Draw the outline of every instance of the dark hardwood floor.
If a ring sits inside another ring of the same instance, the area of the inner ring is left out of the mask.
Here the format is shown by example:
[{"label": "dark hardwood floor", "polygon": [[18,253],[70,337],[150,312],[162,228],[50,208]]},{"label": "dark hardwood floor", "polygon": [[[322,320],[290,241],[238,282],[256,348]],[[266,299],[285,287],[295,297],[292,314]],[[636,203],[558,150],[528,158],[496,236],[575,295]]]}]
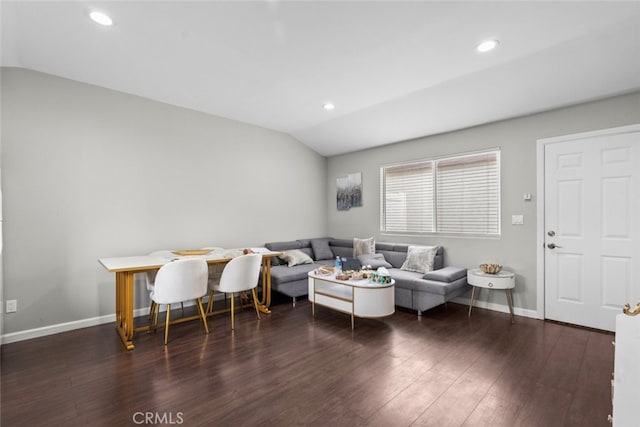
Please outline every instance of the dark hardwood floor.
[{"label": "dark hardwood floor", "polygon": [[231,333],[229,315],[218,315],[208,321],[212,333],[205,335],[201,323],[194,321],[171,326],[168,347],[163,346],[163,332],[135,335],[136,350],[125,351],[112,324],[103,325],[1,346],[1,426],[116,426],[139,425],[289,426],[293,425],[344,426],[608,426],[607,416],[611,411],[610,381],[613,368],[612,334],[520,317],[511,326],[508,315],[476,308],[469,320],[466,306],[450,304],[429,310],[420,318],[410,311],[400,311],[383,320],[356,319],[356,329],[352,332],[348,316],[319,307],[313,319],[309,302],[299,302],[296,308],[285,302],[272,306],[273,314],[258,321],[253,310],[246,309],[237,316],[235,333]]}]

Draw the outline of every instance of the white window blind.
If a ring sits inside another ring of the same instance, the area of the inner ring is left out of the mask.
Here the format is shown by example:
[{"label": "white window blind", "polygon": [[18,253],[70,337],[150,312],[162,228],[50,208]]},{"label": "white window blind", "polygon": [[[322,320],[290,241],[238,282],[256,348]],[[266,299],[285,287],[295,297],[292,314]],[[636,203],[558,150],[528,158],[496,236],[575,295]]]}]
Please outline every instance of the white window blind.
[{"label": "white window blind", "polygon": [[455,234],[500,235],[500,151],[492,151],[383,167],[381,169],[381,231],[392,233],[430,233],[437,232]]},{"label": "white window blind", "polygon": [[383,191],[383,230],[391,232],[415,232],[434,231],[434,218],[432,206],[433,202],[433,165],[431,161],[381,168],[381,180]]},{"label": "white window blind", "polygon": [[439,232],[472,234],[495,235],[500,235],[500,184],[499,151],[436,160],[437,192],[436,210],[437,214],[437,228]]}]

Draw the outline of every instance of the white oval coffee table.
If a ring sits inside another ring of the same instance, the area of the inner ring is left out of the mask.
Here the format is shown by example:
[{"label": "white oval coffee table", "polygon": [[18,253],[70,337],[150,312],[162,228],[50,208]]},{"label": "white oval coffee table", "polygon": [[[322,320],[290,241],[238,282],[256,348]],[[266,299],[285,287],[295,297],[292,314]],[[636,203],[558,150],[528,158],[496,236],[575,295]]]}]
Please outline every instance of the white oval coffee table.
[{"label": "white oval coffee table", "polygon": [[371,282],[367,279],[359,280],[337,280],[334,275],[317,275],[313,271],[308,273],[308,297],[312,305],[312,314],[315,315],[315,308],[316,304],[351,315],[351,328],[355,328],[355,317],[368,318],[378,318],[388,316],[395,312],[395,295],[394,288],[395,282],[392,278],[391,283],[381,284]]}]

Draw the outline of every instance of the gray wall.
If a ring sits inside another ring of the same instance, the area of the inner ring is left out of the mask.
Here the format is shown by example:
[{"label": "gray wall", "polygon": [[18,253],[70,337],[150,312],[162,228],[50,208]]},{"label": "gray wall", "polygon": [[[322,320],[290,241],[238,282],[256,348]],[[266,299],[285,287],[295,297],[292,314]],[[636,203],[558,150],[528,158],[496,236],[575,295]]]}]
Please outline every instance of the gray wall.
[{"label": "gray wall", "polygon": [[[317,194],[326,194],[326,159],[285,134],[133,96],[32,71],[8,68],[2,70],[2,180],[4,204],[4,299],[18,299],[18,313],[5,315],[4,334],[114,313],[114,275],[100,267],[96,258],[142,254],[158,249],[195,248],[206,246],[241,247],[261,245],[269,241],[327,235],[326,201]],[[137,307],[147,305],[146,295],[138,285]]]},{"label": "gray wall", "polygon": [[[373,236],[379,241],[442,245],[445,249],[446,263],[470,268],[484,262],[496,262],[517,273],[514,300],[515,307],[531,310],[537,310],[536,289],[536,148],[538,139],[619,126],[640,123],[640,92],[515,119],[503,121],[458,131],[404,142],[330,158],[328,162],[328,235],[345,238]],[[380,230],[380,218],[379,169],[382,165],[409,160],[434,157],[478,150],[493,147],[501,147],[501,163],[502,235],[498,239],[448,237],[435,235],[419,237],[413,236],[381,235]],[[363,188],[363,206],[345,211],[336,211],[336,177],[362,170]],[[480,299],[490,303],[506,304],[504,294],[481,292]],[[512,214],[524,214],[524,225],[511,225]],[[532,193],[532,202],[523,201],[523,193]]]},{"label": "gray wall", "polygon": [[[97,264],[98,257],[134,255],[158,249],[210,246],[237,247],[260,245],[269,241],[328,235],[345,238],[375,236],[375,240],[444,245],[448,264],[470,267],[490,260],[517,272],[516,307],[536,310],[536,139],[630,124],[640,122],[640,93],[632,94],[553,111],[325,159],[287,135],[257,127],[23,69],[1,69],[2,111],[1,154],[4,232],[3,269],[4,299],[18,299],[18,313],[4,315],[4,334],[112,314],[114,310],[114,277]],[[498,239],[380,235],[379,229],[379,166],[395,162],[464,152],[499,146],[502,151],[502,236]],[[339,213],[335,207],[335,178],[357,170],[363,173],[363,206]],[[482,300],[504,304],[504,296],[498,293],[483,293]],[[524,214],[524,226],[510,225],[511,214]],[[147,298],[139,285],[136,306],[146,306]],[[533,194],[533,202],[522,201],[523,192]]]}]

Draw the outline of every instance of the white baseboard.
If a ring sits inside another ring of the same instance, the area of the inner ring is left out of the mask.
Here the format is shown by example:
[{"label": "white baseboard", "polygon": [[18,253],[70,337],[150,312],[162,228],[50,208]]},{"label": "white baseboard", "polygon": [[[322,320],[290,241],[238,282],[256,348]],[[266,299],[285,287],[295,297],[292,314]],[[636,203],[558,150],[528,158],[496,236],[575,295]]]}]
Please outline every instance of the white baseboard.
[{"label": "white baseboard", "polygon": [[[7,334],[0,336],[0,345],[36,338],[88,327],[96,326],[102,324],[115,322],[115,313],[107,315],[63,323]],[[146,315],[149,313],[149,307],[134,309],[134,317]],[[195,301],[184,302],[184,306],[187,307],[195,305]],[[165,311],[166,306],[162,306],[160,311]],[[218,300],[217,294],[214,301]],[[222,294],[219,298],[222,299]]]},{"label": "white baseboard", "polygon": [[[476,300],[474,303],[474,307],[476,307],[505,313],[509,313],[509,309],[507,305],[485,302],[487,301],[480,301]],[[522,309],[524,308],[514,307],[514,315],[538,319],[542,319],[536,310]],[[453,302],[469,306],[469,297],[457,297],[450,300]]]},{"label": "white baseboard", "polygon": [[[83,328],[95,326],[107,323],[111,323],[115,322],[115,313],[107,315],[53,325],[12,333],[1,335],[1,344],[5,344],[46,336],[69,331]],[[134,317],[148,313],[149,308],[134,310]]]}]

